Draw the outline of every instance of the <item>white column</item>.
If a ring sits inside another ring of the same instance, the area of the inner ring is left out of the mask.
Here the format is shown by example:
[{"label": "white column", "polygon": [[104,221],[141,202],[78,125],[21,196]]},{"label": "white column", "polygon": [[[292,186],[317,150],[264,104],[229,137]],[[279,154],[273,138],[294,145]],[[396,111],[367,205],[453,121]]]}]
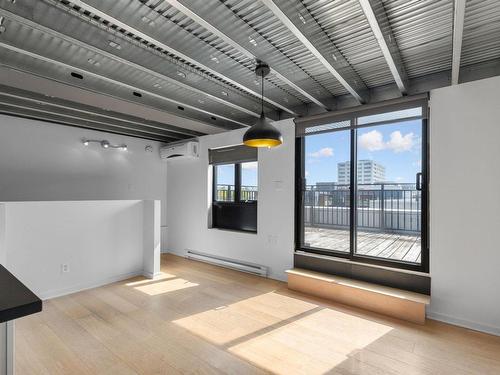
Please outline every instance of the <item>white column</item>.
[{"label": "white column", "polygon": [[145,200],[143,203],[144,216],[143,223],[143,242],[144,246],[143,251],[143,273],[145,277],[152,278],[160,274],[161,234],[161,200]]}]

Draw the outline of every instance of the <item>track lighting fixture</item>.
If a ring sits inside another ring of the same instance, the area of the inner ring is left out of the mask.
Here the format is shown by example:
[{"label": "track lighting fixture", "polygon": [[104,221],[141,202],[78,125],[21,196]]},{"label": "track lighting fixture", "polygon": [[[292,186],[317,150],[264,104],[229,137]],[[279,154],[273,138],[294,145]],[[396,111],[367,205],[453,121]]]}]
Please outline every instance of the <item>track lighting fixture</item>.
[{"label": "track lighting fixture", "polygon": [[90,143],[97,143],[101,145],[101,147],[105,148],[106,149],[110,148],[114,149],[118,149],[126,151],[127,150],[127,146],[126,144],[116,145],[111,144],[109,141],[105,140],[91,140],[85,139],[84,138],[83,143],[85,146],[89,146]]}]

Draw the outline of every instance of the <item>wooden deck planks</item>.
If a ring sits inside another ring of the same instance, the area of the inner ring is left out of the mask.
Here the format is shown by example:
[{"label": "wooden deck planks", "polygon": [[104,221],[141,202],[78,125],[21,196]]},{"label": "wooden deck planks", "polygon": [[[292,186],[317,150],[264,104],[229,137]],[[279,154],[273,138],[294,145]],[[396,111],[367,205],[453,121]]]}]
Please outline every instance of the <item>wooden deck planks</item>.
[{"label": "wooden deck planks", "polygon": [[[417,235],[408,235],[378,232],[374,232],[358,231],[357,238],[357,254],[366,255],[375,257],[419,263],[421,258],[421,238]],[[306,244],[310,247],[337,251],[348,252],[350,244],[349,239],[349,234],[348,230],[338,229],[316,228],[306,227],[304,239]]]}]

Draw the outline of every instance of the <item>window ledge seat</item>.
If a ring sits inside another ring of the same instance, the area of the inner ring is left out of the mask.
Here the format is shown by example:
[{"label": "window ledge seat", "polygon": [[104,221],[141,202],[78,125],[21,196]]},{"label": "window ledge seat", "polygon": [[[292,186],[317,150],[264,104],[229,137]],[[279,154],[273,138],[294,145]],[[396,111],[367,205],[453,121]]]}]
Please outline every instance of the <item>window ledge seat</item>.
[{"label": "window ledge seat", "polygon": [[338,276],[321,273],[297,268],[295,268],[287,271],[288,281],[288,288],[297,291],[338,302],[344,304],[364,309],[419,324],[425,324],[425,306],[430,303],[430,296],[408,291],[356,280]]}]

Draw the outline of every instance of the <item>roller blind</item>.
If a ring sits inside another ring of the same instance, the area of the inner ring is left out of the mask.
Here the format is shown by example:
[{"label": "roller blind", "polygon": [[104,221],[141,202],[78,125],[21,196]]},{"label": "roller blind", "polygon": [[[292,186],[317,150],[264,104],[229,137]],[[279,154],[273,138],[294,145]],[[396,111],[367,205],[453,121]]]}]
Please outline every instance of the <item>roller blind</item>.
[{"label": "roller blind", "polygon": [[209,149],[209,163],[213,165],[223,164],[238,163],[250,162],[257,161],[257,148],[245,146],[246,145],[239,145],[235,146],[213,149]]},{"label": "roller blind", "polygon": [[355,107],[302,118],[296,118],[294,121],[296,125],[296,136],[300,137],[312,134],[332,131],[337,129],[346,128],[353,126],[365,126],[369,124],[385,123],[393,121],[398,121],[408,119],[426,119],[428,116],[428,94],[415,95],[415,96],[399,98],[382,102],[372,104],[368,104]]}]

